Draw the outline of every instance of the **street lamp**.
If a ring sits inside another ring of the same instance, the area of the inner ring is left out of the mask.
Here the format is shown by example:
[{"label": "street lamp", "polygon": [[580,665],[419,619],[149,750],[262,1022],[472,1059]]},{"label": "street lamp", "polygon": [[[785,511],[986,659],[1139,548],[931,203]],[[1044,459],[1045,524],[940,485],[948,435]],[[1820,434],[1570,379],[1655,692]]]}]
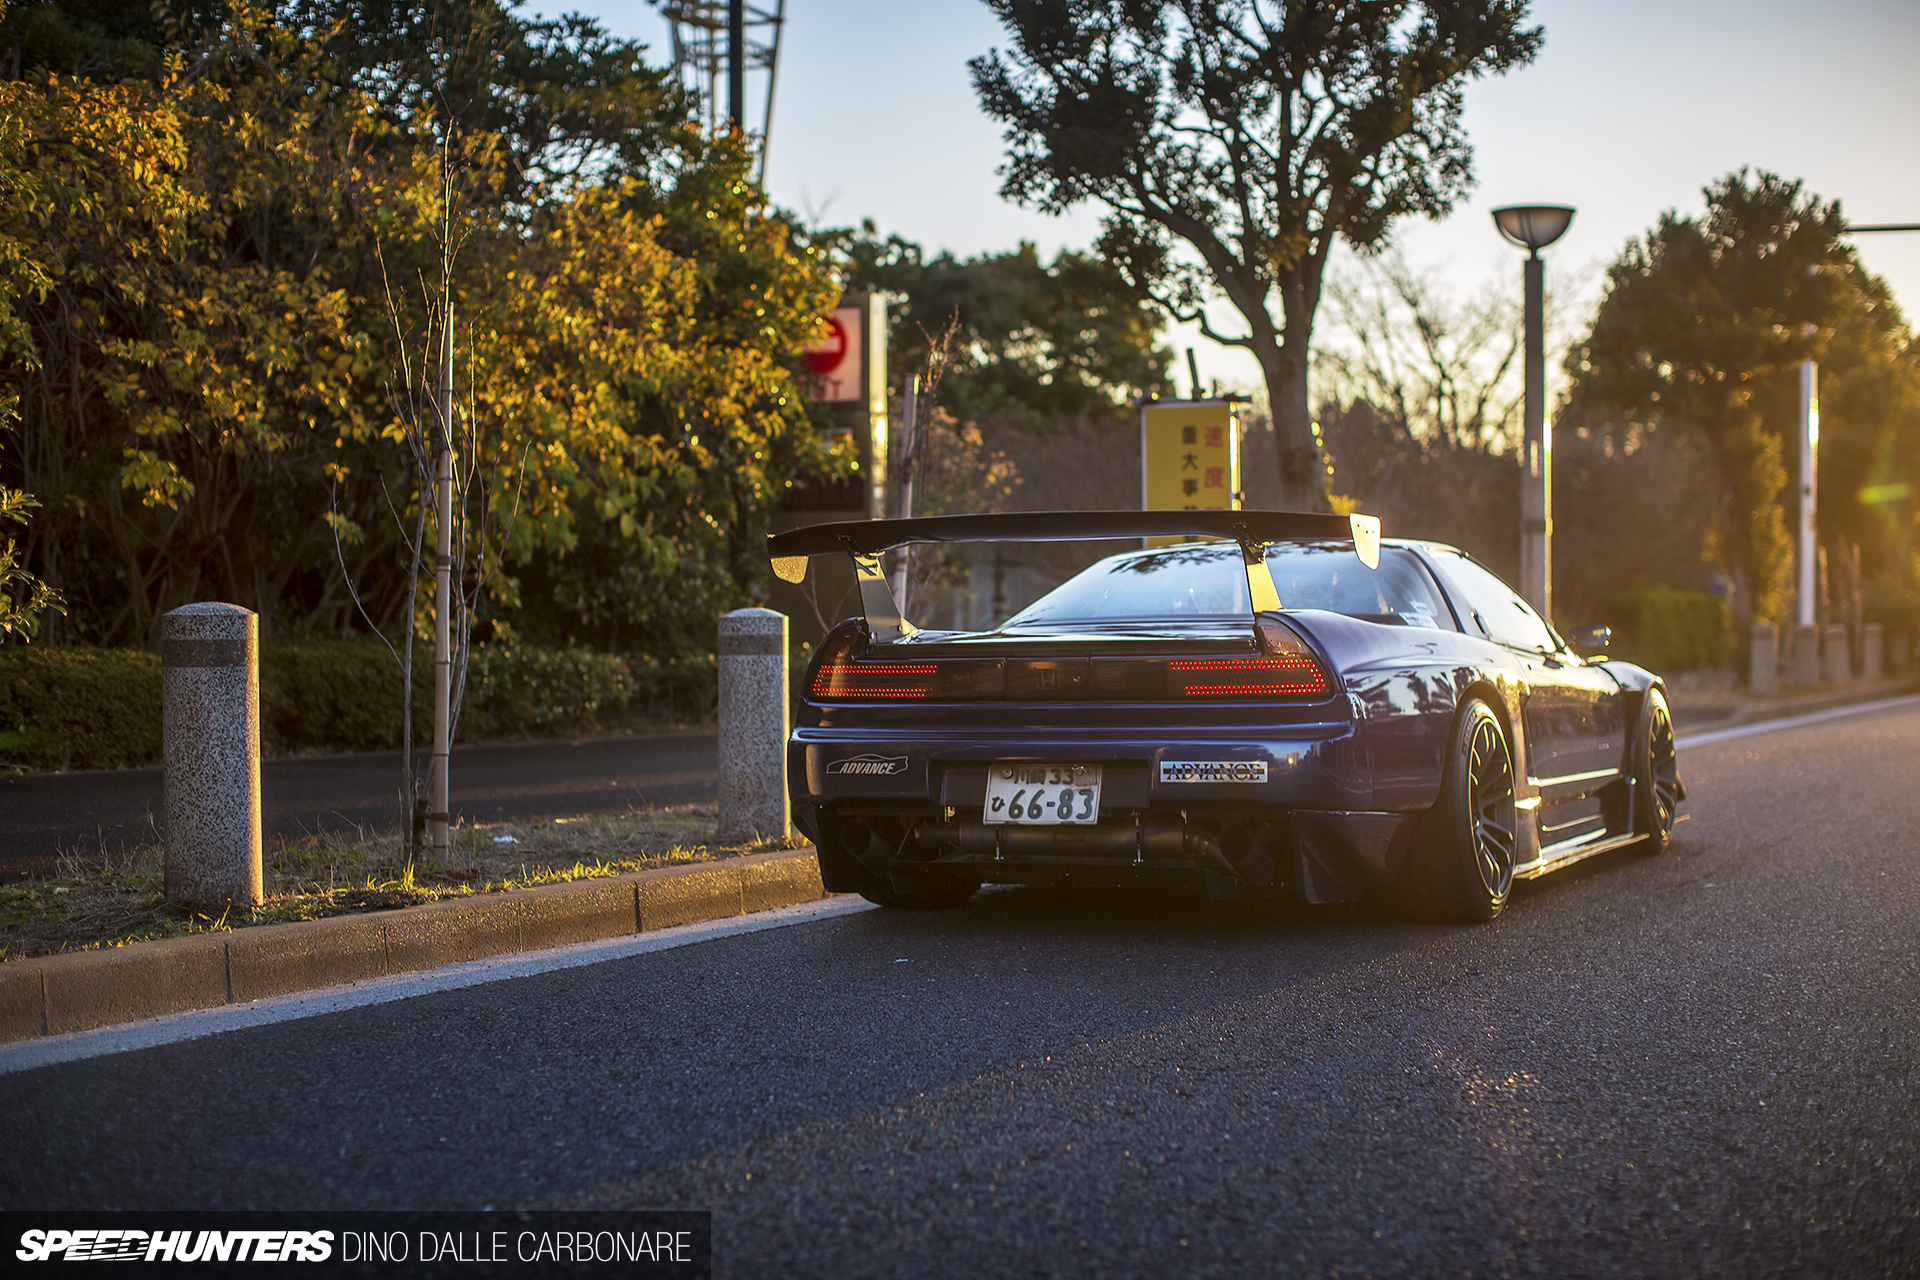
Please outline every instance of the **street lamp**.
[{"label": "street lamp", "polygon": [[1530,252],[1525,265],[1525,389],[1523,463],[1521,494],[1520,593],[1544,619],[1551,623],[1550,537],[1551,533],[1551,437],[1545,414],[1545,389],[1543,300],[1544,264],[1538,252],[1562,236],[1576,212],[1566,205],[1507,206],[1492,211],[1501,236]]}]

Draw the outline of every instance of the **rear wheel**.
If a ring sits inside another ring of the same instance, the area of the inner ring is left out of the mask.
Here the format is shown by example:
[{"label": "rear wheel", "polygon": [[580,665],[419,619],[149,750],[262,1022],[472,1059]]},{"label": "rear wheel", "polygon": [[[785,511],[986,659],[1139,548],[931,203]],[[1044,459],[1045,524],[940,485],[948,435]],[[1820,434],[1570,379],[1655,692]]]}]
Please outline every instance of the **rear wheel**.
[{"label": "rear wheel", "polygon": [[1662,691],[1650,687],[1644,696],[1633,758],[1635,828],[1647,836],[1636,848],[1641,852],[1653,856],[1665,852],[1670,844],[1677,804],[1684,794],[1679,778],[1671,712]]},{"label": "rear wheel", "polygon": [[1445,756],[1440,797],[1423,818],[1420,842],[1402,875],[1400,903],[1426,918],[1463,923],[1487,922],[1499,916],[1511,889],[1517,843],[1513,757],[1500,721],[1483,701],[1471,698],[1462,708]]}]

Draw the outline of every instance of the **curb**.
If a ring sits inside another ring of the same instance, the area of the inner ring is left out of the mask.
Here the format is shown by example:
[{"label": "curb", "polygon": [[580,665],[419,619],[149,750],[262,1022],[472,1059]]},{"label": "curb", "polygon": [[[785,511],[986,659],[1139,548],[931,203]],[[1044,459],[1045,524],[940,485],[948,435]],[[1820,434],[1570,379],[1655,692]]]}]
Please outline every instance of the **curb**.
[{"label": "curb", "polygon": [[23,960],[0,966],[0,1045],[500,956],[726,918],[825,898],[814,850],[810,847],[398,909],[129,944],[122,947]]},{"label": "curb", "polygon": [[1690,715],[1684,727],[1676,722],[1676,739],[1682,739],[1691,734],[1710,732],[1900,697],[1920,692],[1920,682],[1902,681],[1863,689],[1847,690],[1733,708],[1728,714],[1705,721]]}]

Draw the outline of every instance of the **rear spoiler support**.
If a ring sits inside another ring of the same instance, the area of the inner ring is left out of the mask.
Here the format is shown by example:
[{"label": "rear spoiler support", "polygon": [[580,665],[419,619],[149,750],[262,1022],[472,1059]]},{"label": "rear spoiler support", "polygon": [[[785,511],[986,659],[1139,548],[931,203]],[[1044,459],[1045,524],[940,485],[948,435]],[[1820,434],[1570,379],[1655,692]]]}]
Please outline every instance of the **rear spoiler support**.
[{"label": "rear spoiler support", "polygon": [[1376,516],[1256,511],[1097,511],[991,514],[827,523],[768,536],[768,551],[776,577],[793,584],[803,582],[811,555],[839,551],[852,558],[870,634],[878,641],[894,640],[918,632],[903,616],[882,569],[881,556],[888,550],[915,543],[1071,541],[1153,537],[1206,537],[1235,541],[1242,552],[1253,613],[1277,610],[1282,606],[1265,557],[1274,542],[1289,539],[1351,540],[1357,555],[1370,568],[1378,567],[1381,524]]},{"label": "rear spoiler support", "polygon": [[[863,610],[872,638],[885,642],[915,634],[919,629],[905,619],[884,572],[880,553],[856,551],[849,544],[847,551],[854,565]],[[800,559],[802,577],[805,569],[806,558]]]}]

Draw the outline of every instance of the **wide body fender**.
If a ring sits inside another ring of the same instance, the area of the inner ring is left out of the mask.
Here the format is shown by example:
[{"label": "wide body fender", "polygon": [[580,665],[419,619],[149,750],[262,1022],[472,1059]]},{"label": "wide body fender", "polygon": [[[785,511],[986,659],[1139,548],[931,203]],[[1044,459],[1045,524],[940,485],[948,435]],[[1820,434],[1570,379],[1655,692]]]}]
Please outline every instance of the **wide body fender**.
[{"label": "wide body fender", "polygon": [[1517,655],[1454,631],[1379,624],[1321,611],[1295,611],[1286,615],[1328,661],[1352,703],[1358,742],[1367,759],[1372,780],[1374,810],[1410,811],[1428,808],[1438,799],[1445,752],[1459,708],[1470,695],[1489,702],[1504,724],[1516,755],[1516,777],[1525,779],[1525,721],[1522,711],[1530,689],[1525,662]]}]

